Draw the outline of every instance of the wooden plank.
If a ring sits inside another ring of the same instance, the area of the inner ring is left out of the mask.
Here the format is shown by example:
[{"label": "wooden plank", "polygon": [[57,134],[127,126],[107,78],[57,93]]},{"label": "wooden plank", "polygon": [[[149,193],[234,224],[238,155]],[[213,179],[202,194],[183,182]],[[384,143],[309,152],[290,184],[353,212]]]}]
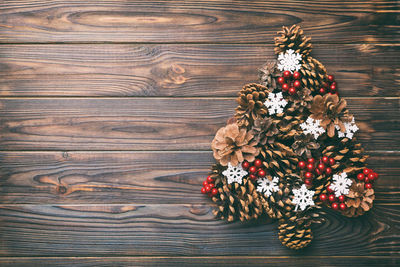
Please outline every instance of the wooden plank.
[{"label": "wooden plank", "polygon": [[[223,126],[228,118],[234,114],[235,98],[180,98],[176,99],[168,98],[57,98],[2,98],[0,102],[0,145],[3,150],[209,150],[211,142],[218,128]],[[399,134],[399,98],[364,98],[362,99],[348,99],[349,109],[354,115],[360,129],[358,136],[368,150],[400,150]]]},{"label": "wooden plank", "polygon": [[40,265],[66,267],[74,266],[78,267],[82,266],[86,267],[91,266],[101,267],[116,266],[249,266],[264,266],[268,265],[277,266],[314,266],[322,261],[325,265],[334,266],[352,266],[356,267],[373,266],[398,266],[399,262],[399,257],[372,256],[352,257],[329,256],[319,257],[312,257],[296,256],[284,257],[240,256],[214,256],[210,257],[28,257],[0,258],[0,265],[4,267],[10,266],[14,267],[23,266],[33,266]]},{"label": "wooden plank", "polygon": [[[210,205],[211,201],[200,193],[201,185],[214,161],[211,152],[201,152],[67,152],[0,152],[0,203],[5,204],[125,204],[133,203],[140,204],[177,204],[181,203]],[[392,153],[372,152],[368,165],[380,174],[380,180],[375,184],[376,198],[375,203],[400,203],[400,181],[398,177],[400,170],[400,153]]]},{"label": "wooden plank", "polygon": [[[244,84],[258,81],[258,69],[268,60],[276,59],[272,45],[176,45],[123,45],[87,44],[83,45],[0,45],[0,53],[2,60],[0,66],[0,96],[209,96],[211,91],[213,96],[235,96]],[[315,46],[313,56],[325,64],[329,71],[335,75],[340,88],[341,95],[347,97],[370,96],[400,96],[398,74],[400,70],[400,46],[363,44],[345,45],[334,45],[320,44]]]},{"label": "wooden plank", "polygon": [[[0,256],[7,256],[175,256],[231,256],[263,256],[298,255],[297,251],[290,251],[282,246],[277,237],[277,224],[266,221],[257,223],[228,223],[214,219],[209,206],[205,205],[158,205],[62,205],[58,206],[46,205],[0,205]],[[328,222],[314,228],[315,239],[311,246],[300,252],[305,256],[341,255],[346,256],[386,256],[397,255],[400,242],[398,225],[400,220],[399,205],[377,205],[371,212],[361,218],[346,218],[330,210],[326,216]]]},{"label": "wooden plank", "polygon": [[372,1],[318,1],[264,1],[260,2],[248,1],[177,1],[124,1],[120,0],[100,1],[39,1],[3,1],[0,10],[0,41],[4,43],[19,42],[155,42],[228,42],[234,43],[270,42],[282,25],[300,24],[316,42],[352,43],[359,42],[398,42],[398,1]]}]

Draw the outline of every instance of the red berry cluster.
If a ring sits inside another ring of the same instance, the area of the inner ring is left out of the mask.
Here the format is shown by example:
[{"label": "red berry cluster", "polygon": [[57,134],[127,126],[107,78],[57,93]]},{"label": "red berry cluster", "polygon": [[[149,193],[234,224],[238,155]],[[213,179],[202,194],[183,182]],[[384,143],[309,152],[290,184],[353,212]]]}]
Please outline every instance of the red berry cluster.
[{"label": "red berry cluster", "polygon": [[300,88],[301,84],[300,80],[301,74],[298,72],[297,71],[292,74],[290,71],[284,71],[282,76],[278,78],[278,82],[281,86],[283,92],[287,92],[291,95],[295,94],[298,89]]},{"label": "red berry cluster", "polygon": [[346,198],[344,195],[340,195],[339,197],[336,197],[332,189],[328,186],[327,189],[328,195],[326,194],[321,194],[319,195],[319,199],[323,202],[329,202],[333,210],[338,210],[339,208],[344,211],[346,209],[346,205],[344,202]]},{"label": "red berry cluster", "polygon": [[218,189],[216,188],[215,187],[215,183],[214,185],[215,180],[210,176],[209,175],[203,183],[203,186],[201,190],[201,193],[204,194],[208,194],[209,197],[214,196],[218,193]]},{"label": "red berry cluster", "polygon": [[324,95],[329,92],[331,94],[338,94],[337,91],[337,84],[335,80],[333,75],[328,75],[328,81],[323,83],[323,88],[322,86],[319,90],[319,93],[322,95]]},{"label": "red berry cluster", "polygon": [[357,175],[357,179],[360,181],[362,181],[366,184],[364,185],[366,189],[371,189],[372,187],[373,182],[377,180],[379,177],[380,176],[371,169],[365,168],[362,172]]},{"label": "red berry cluster", "polygon": [[324,173],[328,175],[332,174],[332,170],[331,166],[335,164],[335,160],[326,156],[324,156],[318,161],[317,161],[313,158],[311,158],[307,159],[307,162],[303,161],[298,162],[298,167],[303,170],[305,170],[304,176],[305,178],[304,183],[309,186],[312,185],[312,179],[314,175],[318,176]]},{"label": "red berry cluster", "polygon": [[249,177],[251,180],[255,180],[258,178],[262,178],[266,176],[266,172],[265,171],[262,167],[263,165],[263,161],[259,159],[257,159],[252,163],[247,162],[249,161],[245,161],[242,163],[242,167],[243,169],[248,171],[249,173]]}]

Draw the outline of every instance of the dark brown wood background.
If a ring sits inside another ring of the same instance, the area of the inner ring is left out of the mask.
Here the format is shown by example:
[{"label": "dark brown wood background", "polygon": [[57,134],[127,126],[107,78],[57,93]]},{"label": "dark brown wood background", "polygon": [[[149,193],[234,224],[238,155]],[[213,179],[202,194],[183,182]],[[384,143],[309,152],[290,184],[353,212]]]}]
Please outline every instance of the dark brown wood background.
[{"label": "dark brown wood background", "polygon": [[[399,88],[400,82],[399,1],[212,1],[127,1],[119,0],[97,1],[5,1],[0,6],[0,266],[59,265],[63,266],[180,265],[261,265],[350,266],[399,265],[400,229],[400,143]],[[349,219],[328,211],[327,223],[315,228],[315,240],[307,249],[297,252],[282,247],[277,237],[276,222],[266,220],[261,223],[227,223],[213,219],[209,200],[199,193],[201,183],[213,161],[210,151],[210,143],[216,131],[234,111],[236,93],[245,83],[257,80],[257,68],[273,56],[273,38],[281,25],[300,24],[313,41],[313,53],[337,78],[342,96],[346,97],[360,127],[360,138],[371,156],[370,165],[382,175],[376,187],[377,197],[373,211],[361,218]]]}]

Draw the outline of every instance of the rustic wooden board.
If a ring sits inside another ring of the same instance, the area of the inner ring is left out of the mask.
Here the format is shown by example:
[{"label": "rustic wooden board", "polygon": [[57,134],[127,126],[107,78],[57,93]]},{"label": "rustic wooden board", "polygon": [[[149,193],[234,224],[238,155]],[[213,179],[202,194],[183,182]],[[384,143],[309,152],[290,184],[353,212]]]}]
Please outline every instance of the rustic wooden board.
[{"label": "rustic wooden board", "polygon": [[398,266],[400,261],[398,256],[373,256],[357,257],[335,256],[330,257],[294,256],[271,257],[255,256],[213,256],[211,257],[28,257],[0,258],[0,264],[4,267],[8,267],[40,265],[42,266],[53,265],[69,267],[71,266],[80,267],[97,266],[95,267],[122,266],[215,266],[245,266],[249,265],[254,266],[265,266],[269,265],[276,266],[312,266],[317,263],[320,262],[328,266],[352,266],[356,267],[373,266]]},{"label": "rustic wooden board", "polygon": [[[3,150],[198,150],[209,150],[211,142],[216,132],[234,112],[236,105],[234,98],[91,98],[2,98],[0,102],[0,145]],[[349,109],[354,115],[360,129],[359,138],[367,150],[400,150],[398,139],[400,135],[399,98],[362,98],[360,99],[348,99]]]},{"label": "rustic wooden board", "polygon": [[208,256],[229,255],[242,256],[246,255],[259,256],[299,255],[306,256],[338,255],[347,256],[398,256],[400,212],[399,205],[376,205],[372,211],[362,218],[346,218],[330,210],[326,216],[328,222],[315,227],[315,238],[311,246],[300,252],[290,251],[281,245],[277,237],[276,223],[227,223],[219,220],[215,220],[208,205],[171,205],[158,204],[154,205],[0,205],[0,235],[2,239],[0,243],[0,256],[120,256],[124,255],[159,256]]},{"label": "rustic wooden board", "polygon": [[359,42],[386,42],[397,43],[399,39],[398,34],[398,1],[329,1],[325,2],[305,1],[265,1],[261,2],[245,1],[165,1],[123,1],[119,0],[101,1],[49,1],[3,1],[0,10],[0,41],[4,43],[17,42],[29,43],[36,42],[195,42],[230,42],[235,43],[270,42],[282,25],[300,24],[318,42],[352,43]]},{"label": "rustic wooden board", "polygon": [[[177,204],[181,203],[194,204],[211,204],[210,200],[199,193],[201,186],[214,161],[210,151],[201,152],[37,152],[0,152],[0,203],[5,204],[133,204]],[[376,203],[386,204],[395,203],[400,203],[400,182],[398,175],[400,168],[400,153],[371,152],[369,161],[371,167],[380,174],[380,179],[374,187],[376,192]]]},{"label": "rustic wooden board", "polygon": [[[181,45],[177,44],[143,45],[86,44],[82,45],[0,45],[0,96],[209,96],[211,91],[213,96],[235,96],[245,83],[258,82],[257,71],[265,62],[276,58],[271,44],[260,45]],[[400,46],[368,44],[340,45],[319,44],[314,47],[313,56],[322,62],[336,77],[341,95],[345,97],[374,96],[400,96],[398,74],[400,70]]]}]

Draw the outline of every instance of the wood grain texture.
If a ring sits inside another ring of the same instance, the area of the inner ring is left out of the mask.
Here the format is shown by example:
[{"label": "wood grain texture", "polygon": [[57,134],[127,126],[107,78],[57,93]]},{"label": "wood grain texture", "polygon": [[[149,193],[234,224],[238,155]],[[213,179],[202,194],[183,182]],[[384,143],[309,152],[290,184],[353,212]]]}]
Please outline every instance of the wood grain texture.
[{"label": "wood grain texture", "polygon": [[56,265],[62,267],[68,267],[72,266],[79,267],[97,266],[95,267],[122,266],[215,266],[265,266],[269,265],[274,266],[312,266],[319,262],[323,262],[323,265],[330,266],[352,266],[356,267],[373,266],[398,266],[400,261],[399,257],[393,256],[376,256],[354,257],[341,256],[325,257],[301,256],[265,257],[261,256],[213,256],[211,257],[28,257],[0,258],[0,262],[1,266],[6,267],[10,266],[14,267],[23,266],[33,266]]},{"label": "wood grain texture", "polygon": [[326,216],[327,222],[314,228],[315,238],[311,246],[301,251],[289,251],[281,245],[277,237],[276,223],[267,221],[254,223],[227,223],[219,220],[215,220],[208,205],[171,205],[158,204],[154,205],[17,205],[0,205],[0,235],[2,239],[0,243],[0,256],[7,256],[123,256],[194,256],[243,255],[256,256],[300,255],[305,256],[339,255],[346,256],[399,256],[398,251],[400,243],[399,233],[400,213],[399,205],[376,205],[372,211],[362,218],[346,218],[333,211],[328,211]]},{"label": "wood grain texture", "polygon": [[[118,98],[105,99],[67,98],[29,98],[25,99],[3,98],[0,102],[0,145],[3,150],[199,150],[209,150],[211,142],[217,130],[224,125],[227,119],[234,114],[236,104],[234,98]],[[399,144],[400,128],[399,98],[363,98],[361,99],[348,99],[350,112],[354,115],[360,129],[358,136],[368,150],[400,150]]]},{"label": "wood grain texture", "polygon": [[101,1],[49,1],[3,1],[0,10],[0,41],[5,43],[10,42],[155,42],[226,42],[239,43],[270,42],[282,25],[300,24],[308,33],[312,33],[315,42],[353,43],[358,42],[380,42],[397,43],[399,39],[398,34],[398,1],[317,1],[253,1],[162,1],[123,1],[119,0]]},{"label": "wood grain texture", "polygon": [[[245,83],[258,82],[257,71],[265,62],[277,58],[273,53],[273,45],[180,45],[176,44],[144,45],[87,44],[83,45],[0,45],[0,96],[209,96],[211,90],[214,96],[235,96]],[[399,88],[400,84],[399,74],[400,68],[400,46],[368,44],[340,45],[318,44],[314,46],[313,56],[322,62],[336,78],[342,96],[347,97],[370,96],[400,96]]]},{"label": "wood grain texture", "polygon": [[[210,200],[202,195],[199,190],[213,163],[212,152],[202,152],[67,152],[0,152],[0,203],[7,204],[128,204],[156,204],[160,203],[169,204],[211,204]],[[400,168],[400,153],[392,153],[370,152],[369,166],[380,174],[380,180],[375,184],[376,198],[375,203],[382,204],[400,203],[400,182],[398,175]]]}]

